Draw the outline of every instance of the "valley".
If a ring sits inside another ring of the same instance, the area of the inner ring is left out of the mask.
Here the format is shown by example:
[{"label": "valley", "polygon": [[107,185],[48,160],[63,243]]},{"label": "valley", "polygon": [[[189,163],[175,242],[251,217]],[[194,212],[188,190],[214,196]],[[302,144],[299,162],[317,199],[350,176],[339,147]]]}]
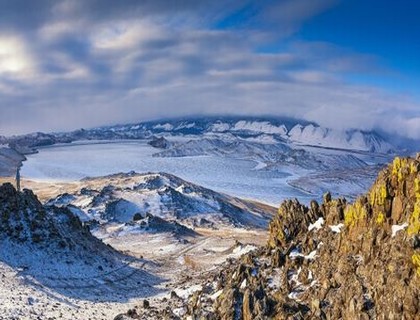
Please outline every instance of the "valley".
[{"label": "valley", "polygon": [[[3,290],[0,296],[6,318],[24,319],[32,317],[56,319],[109,319],[126,312],[144,319],[161,319],[164,314],[170,319],[185,318],[190,311],[188,303],[195,292],[214,291],[206,298],[208,303],[218,300],[218,278],[226,269],[233,268],[242,255],[259,250],[266,245],[268,236],[266,231],[280,204],[286,199],[296,199],[308,205],[312,199],[321,201],[325,192],[331,190],[332,195],[352,199],[368,189],[385,163],[392,157],[391,144],[375,135],[351,132],[332,135],[331,131],[311,125],[283,124],[264,121],[200,121],[168,122],[94,129],[74,133],[40,134],[17,138],[10,144],[14,149],[4,146],[3,177],[0,182],[14,182],[13,171],[23,159],[21,186],[32,191],[17,193],[7,185],[2,207],[3,213],[2,252],[0,266],[4,276],[0,281]],[[8,214],[11,208],[19,208],[19,215]],[[312,141],[323,141],[316,146]]]}]

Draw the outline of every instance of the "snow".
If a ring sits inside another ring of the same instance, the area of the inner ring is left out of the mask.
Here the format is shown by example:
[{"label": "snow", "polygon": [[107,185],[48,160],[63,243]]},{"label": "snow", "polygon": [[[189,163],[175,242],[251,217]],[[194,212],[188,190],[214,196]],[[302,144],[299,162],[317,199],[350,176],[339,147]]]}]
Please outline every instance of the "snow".
[{"label": "snow", "polygon": [[186,314],[186,309],[183,307],[178,307],[180,308],[176,308],[171,311],[177,316],[181,318],[182,317]]},{"label": "snow", "polygon": [[251,137],[245,138],[242,140],[249,142],[259,143],[264,144],[278,144],[278,141],[271,135],[263,134],[255,137]]},{"label": "snow", "polygon": [[295,290],[291,291],[288,295],[288,298],[294,300],[298,300],[298,296],[303,292],[300,290]]},{"label": "snow", "polygon": [[392,231],[392,237],[395,237],[398,232],[403,230],[408,227],[408,223],[405,223],[401,225],[392,225],[391,229]]},{"label": "snow", "polygon": [[307,260],[314,260],[316,256],[317,251],[315,250],[311,251],[308,255],[302,255],[304,254],[300,253],[300,250],[296,248],[295,248],[290,252],[289,257],[292,259],[294,259],[298,257],[302,257]]},{"label": "snow", "polygon": [[259,161],[257,161],[257,165],[255,166],[253,170],[259,170],[263,169],[267,167],[267,164],[263,162]]},{"label": "snow", "polygon": [[253,245],[247,245],[245,246],[240,246],[236,247],[233,251],[233,256],[238,257],[239,257],[251,251],[256,249],[257,247]]},{"label": "snow", "polygon": [[300,286],[301,284],[301,283],[298,279],[299,276],[301,272],[302,268],[300,266],[299,268],[296,272],[295,270],[290,271],[289,283],[292,284],[294,283],[296,286]]},{"label": "snow", "polygon": [[316,256],[317,251],[315,250],[311,251],[307,256],[304,256],[305,259],[310,260],[314,260]]},{"label": "snow", "polygon": [[291,142],[302,145],[309,145],[352,150],[369,151],[373,149],[377,152],[387,153],[393,147],[373,134],[363,133],[359,131],[353,130],[346,131],[344,130],[331,129],[315,126],[311,124],[304,126],[297,124],[289,131],[288,135]]},{"label": "snow", "polygon": [[213,123],[209,129],[209,130],[215,132],[224,132],[229,130],[230,129],[230,125],[226,123],[222,122],[215,122],[214,125]]},{"label": "snow", "polygon": [[[189,122],[191,123],[186,122],[188,123],[183,123],[176,127],[175,130],[188,129],[192,128],[196,125],[195,122]],[[172,130],[170,129],[166,131]]]},{"label": "snow", "polygon": [[[85,144],[66,146],[58,146],[41,149],[39,153],[27,156],[28,160],[24,164],[21,172],[22,176],[33,180],[62,181],[73,181],[89,176],[103,176],[117,172],[128,172],[133,170],[137,172],[167,172],[178,176],[186,180],[211,189],[231,195],[260,201],[277,206],[282,201],[287,198],[296,198],[307,203],[314,197],[286,184],[289,174],[283,171],[267,172],[263,170],[255,170],[255,161],[212,156],[202,156],[175,158],[152,157],[156,150],[144,141],[126,141],[117,143]],[[78,203],[82,208],[88,205],[91,200],[86,198],[84,203]],[[294,170],[288,170],[293,174],[300,171]]]},{"label": "snow", "polygon": [[319,230],[320,230],[325,221],[324,221],[323,217],[321,217],[314,223],[309,225],[308,230],[309,231],[314,230],[312,229]]},{"label": "snow", "polygon": [[269,134],[275,134],[284,135],[287,133],[287,129],[284,125],[278,126],[276,126],[267,121],[246,121],[242,120],[237,122],[231,130],[234,131],[244,130],[254,132]]},{"label": "snow", "polygon": [[341,232],[341,228],[344,227],[344,224],[340,223],[341,224],[333,225],[329,226],[329,228],[330,228],[332,232],[336,233],[340,233]]},{"label": "snow", "polygon": [[175,289],[176,294],[180,297],[185,299],[192,295],[194,292],[199,291],[203,289],[202,285],[196,284],[198,285],[194,285],[187,287],[189,288],[181,289]]},{"label": "snow", "polygon": [[211,294],[210,299],[214,301],[223,293],[223,289],[220,290],[216,292],[212,295]]},{"label": "snow", "polygon": [[173,125],[172,125],[168,123],[164,124],[158,124],[153,127],[155,129],[167,131],[170,131],[174,129]]},{"label": "snow", "polygon": [[282,274],[281,269],[277,268],[274,268],[272,273],[271,274],[271,278],[268,279],[268,287],[275,290],[280,288],[281,287],[282,279]]}]

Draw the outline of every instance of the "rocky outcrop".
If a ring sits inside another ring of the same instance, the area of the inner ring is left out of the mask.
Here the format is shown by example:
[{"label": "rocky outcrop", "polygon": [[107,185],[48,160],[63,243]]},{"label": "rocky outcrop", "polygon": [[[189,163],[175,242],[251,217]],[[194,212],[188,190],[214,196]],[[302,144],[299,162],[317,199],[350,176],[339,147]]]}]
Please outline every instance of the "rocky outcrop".
[{"label": "rocky outcrop", "polygon": [[301,204],[296,200],[284,202],[269,227],[269,239],[266,247],[245,255],[238,262],[227,264],[224,270],[209,280],[210,289],[195,294],[190,300],[189,314],[194,318],[217,319],[416,319],[420,313],[420,154],[416,159],[398,158],[380,173],[376,181],[366,195],[361,196],[352,204],[343,199],[333,199],[326,193],[322,205],[312,201],[309,207]]},{"label": "rocky outcrop", "polygon": [[147,143],[153,147],[160,149],[166,149],[170,147],[171,145],[169,141],[163,137],[158,137],[154,136],[152,140]]},{"label": "rocky outcrop", "polygon": [[106,259],[112,260],[117,257],[117,252],[92,235],[88,226],[82,224],[78,217],[73,214],[69,209],[52,206],[43,206],[31,190],[24,189],[22,192],[18,192],[11,184],[7,183],[0,186],[0,249],[6,250],[0,254],[0,258],[7,262],[14,264],[17,257],[11,257],[10,254],[14,250],[24,250],[40,252],[53,256],[60,256],[72,254],[82,257],[89,256],[93,254]]}]

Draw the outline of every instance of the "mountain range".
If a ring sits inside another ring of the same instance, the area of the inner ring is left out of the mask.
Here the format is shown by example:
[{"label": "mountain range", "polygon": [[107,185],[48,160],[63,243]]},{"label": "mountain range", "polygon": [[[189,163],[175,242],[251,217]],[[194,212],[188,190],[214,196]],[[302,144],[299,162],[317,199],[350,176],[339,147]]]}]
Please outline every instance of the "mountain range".
[{"label": "mountain range", "polygon": [[25,148],[33,148],[60,143],[67,143],[72,141],[85,140],[143,139],[158,135],[185,136],[217,136],[253,139],[259,142],[276,142],[295,147],[304,146],[310,146],[326,148],[332,148],[365,152],[388,153],[405,150],[415,150],[414,142],[400,137],[387,135],[378,131],[365,131],[356,129],[346,130],[339,130],[322,127],[312,122],[287,118],[225,117],[216,117],[162,120],[120,125],[108,126],[89,129],[82,129],[71,132],[59,133],[36,133],[5,138],[0,139],[3,144],[7,143],[20,150],[29,151]]}]

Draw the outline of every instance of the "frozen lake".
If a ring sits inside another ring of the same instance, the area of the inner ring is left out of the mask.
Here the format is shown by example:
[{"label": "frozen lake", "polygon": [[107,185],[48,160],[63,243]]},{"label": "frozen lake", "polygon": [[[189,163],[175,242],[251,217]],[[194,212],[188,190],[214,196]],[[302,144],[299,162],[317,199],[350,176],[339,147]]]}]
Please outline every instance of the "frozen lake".
[{"label": "frozen lake", "polygon": [[165,172],[173,174],[192,182],[217,191],[244,198],[257,200],[278,206],[281,201],[287,198],[297,197],[302,201],[306,202],[313,197],[287,185],[288,174],[268,172],[263,170],[255,170],[256,162],[210,156],[171,158],[160,158],[151,156],[158,151],[143,141],[118,141],[120,142],[76,143],[40,148],[39,153],[27,156],[28,160],[24,164],[21,172],[23,177],[36,180],[63,181],[78,180],[82,178],[108,175],[113,173],[135,171],[140,173],[151,172]]}]

